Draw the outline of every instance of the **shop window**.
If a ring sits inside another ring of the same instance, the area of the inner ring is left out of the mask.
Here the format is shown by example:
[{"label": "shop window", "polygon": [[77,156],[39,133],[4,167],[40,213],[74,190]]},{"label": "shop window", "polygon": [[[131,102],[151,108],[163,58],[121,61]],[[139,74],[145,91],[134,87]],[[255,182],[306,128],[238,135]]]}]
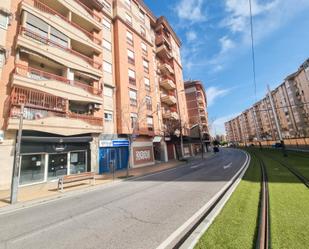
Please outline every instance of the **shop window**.
[{"label": "shop window", "polygon": [[23,185],[28,184],[45,181],[44,180],[44,176],[45,160],[45,155],[41,154],[35,154],[31,155],[22,155],[21,162],[20,176],[19,180],[19,184]]},{"label": "shop window", "polygon": [[70,174],[77,174],[82,173],[87,171],[87,165],[86,161],[87,155],[86,151],[81,151],[79,152],[71,152],[70,155]]},{"label": "shop window", "polygon": [[48,178],[56,178],[60,176],[67,175],[67,153],[60,153],[58,154],[51,154],[49,155],[48,166]]}]

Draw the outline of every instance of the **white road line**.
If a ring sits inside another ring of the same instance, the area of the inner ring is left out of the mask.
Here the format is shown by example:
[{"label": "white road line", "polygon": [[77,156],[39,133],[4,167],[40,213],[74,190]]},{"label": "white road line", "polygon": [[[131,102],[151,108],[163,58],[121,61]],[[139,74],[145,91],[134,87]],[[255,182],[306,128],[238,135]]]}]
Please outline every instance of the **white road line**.
[{"label": "white road line", "polygon": [[230,162],[230,163],[222,167],[225,169],[230,168],[232,166],[232,162]]},{"label": "white road line", "polygon": [[165,240],[156,248],[159,249],[164,249],[166,248],[179,236],[195,221],[204,213],[221,194],[221,193],[225,191],[225,190],[236,177],[246,166],[249,160],[248,154],[244,154],[246,155],[246,160],[238,171],[224,186],[220,191],[216,194],[201,208],[182,225],[177,229]]}]

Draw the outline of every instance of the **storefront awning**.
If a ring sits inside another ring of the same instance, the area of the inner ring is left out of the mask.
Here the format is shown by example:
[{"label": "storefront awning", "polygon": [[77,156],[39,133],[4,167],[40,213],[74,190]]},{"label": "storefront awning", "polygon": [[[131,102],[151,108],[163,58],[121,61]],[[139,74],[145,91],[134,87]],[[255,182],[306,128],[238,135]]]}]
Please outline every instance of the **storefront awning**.
[{"label": "storefront awning", "polygon": [[90,136],[74,137],[47,137],[29,136],[22,136],[22,142],[26,142],[41,143],[81,143],[90,142],[94,139]]},{"label": "storefront awning", "polygon": [[160,142],[161,142],[162,138],[161,136],[155,136],[153,140],[153,143]]}]

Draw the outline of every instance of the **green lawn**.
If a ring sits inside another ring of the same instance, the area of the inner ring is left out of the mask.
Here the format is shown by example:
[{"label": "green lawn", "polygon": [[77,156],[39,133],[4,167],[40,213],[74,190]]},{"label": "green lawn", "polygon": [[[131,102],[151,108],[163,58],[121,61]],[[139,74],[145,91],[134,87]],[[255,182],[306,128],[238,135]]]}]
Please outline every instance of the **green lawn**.
[{"label": "green lawn", "polygon": [[[288,163],[308,178],[309,158],[298,157],[296,152],[290,153],[288,158],[283,158],[280,151],[264,149],[262,153],[257,149],[248,149],[249,153],[253,151],[261,155],[267,166],[267,170],[269,181],[271,219],[271,248],[276,249],[305,249],[309,248],[309,191],[292,173],[270,158],[280,159]],[[202,237],[195,248],[229,248],[242,249],[255,248],[255,242],[257,225],[258,209],[260,186],[260,168],[256,160],[253,156],[251,163],[243,179],[221,212],[207,231]]]},{"label": "green lawn", "polygon": [[195,248],[218,248],[222,249],[229,248],[239,248],[237,249],[246,248],[254,248],[254,239],[256,231],[256,222],[258,215],[258,209],[260,185],[260,168],[256,159],[252,157],[251,163],[243,179],[221,212],[217,217],[214,222],[205,234],[204,234]]}]

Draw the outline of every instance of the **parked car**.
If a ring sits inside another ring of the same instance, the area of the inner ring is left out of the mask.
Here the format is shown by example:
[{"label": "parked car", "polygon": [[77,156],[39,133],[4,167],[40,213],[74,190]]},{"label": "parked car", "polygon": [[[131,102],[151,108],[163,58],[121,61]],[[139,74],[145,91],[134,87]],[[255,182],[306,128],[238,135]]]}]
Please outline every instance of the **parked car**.
[{"label": "parked car", "polygon": [[276,143],[271,146],[274,148],[282,148],[282,144],[280,143]]}]

